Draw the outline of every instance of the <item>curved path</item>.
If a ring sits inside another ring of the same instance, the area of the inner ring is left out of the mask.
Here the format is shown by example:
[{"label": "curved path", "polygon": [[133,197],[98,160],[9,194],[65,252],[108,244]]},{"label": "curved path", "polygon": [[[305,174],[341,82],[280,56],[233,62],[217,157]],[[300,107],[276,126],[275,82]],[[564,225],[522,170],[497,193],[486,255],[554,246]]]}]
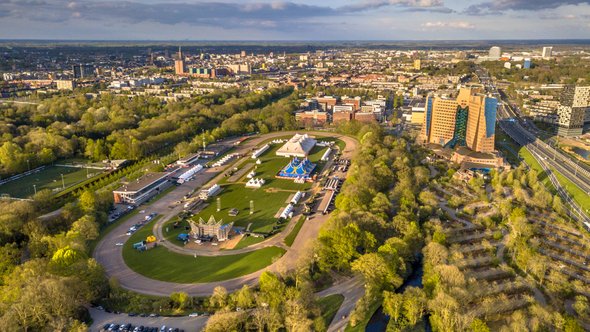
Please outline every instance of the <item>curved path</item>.
[{"label": "curved path", "polygon": [[[192,296],[209,296],[215,287],[222,286],[231,292],[240,288],[245,284],[254,285],[263,271],[283,271],[295,265],[300,256],[306,251],[310,244],[317,236],[322,224],[328,219],[328,215],[318,215],[314,218],[304,223],[293,244],[285,254],[273,264],[259,271],[233,279],[218,282],[185,284],[168,282],[151,279],[135,272],[126,265],[122,256],[122,247],[115,243],[124,242],[129,238],[124,234],[130,226],[140,221],[144,215],[138,214],[121,223],[107,234],[98,244],[93,253],[93,257],[103,266],[108,277],[115,277],[123,288],[140,293],[161,296],[168,296],[173,292],[183,291]],[[148,205],[142,205],[139,209],[146,210],[146,213],[155,212],[162,216],[161,222],[165,222],[182,211],[183,207],[174,203],[180,200],[189,192],[199,188],[219,176],[224,169],[222,166],[217,168],[209,168],[198,174],[195,179],[179,186],[162,198]],[[276,132],[252,138],[238,146],[234,152],[247,155],[254,148],[265,140],[292,135],[294,132]],[[346,158],[351,158],[358,144],[355,138],[329,132],[308,132],[314,136],[335,137],[347,143],[342,155]],[[230,250],[228,254],[238,254],[239,250]],[[224,141],[230,145],[238,139]],[[224,168],[233,167],[231,163]]]}]

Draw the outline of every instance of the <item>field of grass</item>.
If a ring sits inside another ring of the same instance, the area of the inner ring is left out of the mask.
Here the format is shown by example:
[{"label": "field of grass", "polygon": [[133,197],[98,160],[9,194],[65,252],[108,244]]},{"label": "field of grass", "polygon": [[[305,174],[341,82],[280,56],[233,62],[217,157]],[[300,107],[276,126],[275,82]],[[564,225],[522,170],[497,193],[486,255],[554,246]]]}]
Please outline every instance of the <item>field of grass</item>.
[{"label": "field of grass", "polygon": [[65,186],[67,188],[87,179],[87,173],[97,175],[103,171],[95,169],[87,170],[83,168],[64,167],[58,166],[49,166],[41,171],[10,182],[0,186],[0,194],[7,194],[12,197],[25,198],[33,195],[35,190],[33,185],[36,185],[36,190],[39,191],[45,189],[60,191],[63,187],[61,175],[63,173]]},{"label": "field of grass", "polygon": [[344,296],[340,294],[334,294],[318,299],[318,303],[321,309],[322,314],[322,318],[325,322],[325,326],[328,327],[333,319],[344,300]]},{"label": "field of grass", "polygon": [[261,237],[248,236],[244,236],[240,241],[232,250],[244,248],[249,246],[255,244],[259,243],[265,240],[265,238]]},{"label": "field of grass", "polygon": [[294,227],[289,234],[285,237],[284,241],[286,245],[290,247],[292,245],[296,238],[305,221],[305,217],[301,216]]},{"label": "field of grass", "polygon": [[161,246],[142,252],[133,249],[132,244],[144,240],[152,233],[153,223],[157,218],[145,225],[128,239],[123,248],[123,257],[127,266],[136,272],[150,278],[163,281],[183,283],[195,283],[220,281],[234,278],[257,271],[273,263],[273,258],[282,256],[286,250],[276,247],[270,247],[243,254],[213,257],[196,257],[175,253]]},{"label": "field of grass", "polygon": [[[552,171],[561,185],[580,206],[582,210],[586,211],[590,210],[590,196],[582,190],[576,185],[560,173],[555,170],[552,167]],[[590,215],[588,212],[586,214]]]}]

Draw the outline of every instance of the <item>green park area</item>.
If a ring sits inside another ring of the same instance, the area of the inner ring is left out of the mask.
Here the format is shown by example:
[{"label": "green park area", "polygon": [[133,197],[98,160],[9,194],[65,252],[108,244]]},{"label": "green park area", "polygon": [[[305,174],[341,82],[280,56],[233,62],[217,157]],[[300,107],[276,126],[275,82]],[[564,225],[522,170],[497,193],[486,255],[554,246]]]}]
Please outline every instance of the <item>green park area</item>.
[{"label": "green park area", "polygon": [[321,309],[322,315],[322,319],[324,320],[325,326],[329,326],[344,300],[344,296],[340,294],[332,294],[334,295],[329,295],[319,299],[318,303]]},{"label": "green park area", "polygon": [[152,232],[153,225],[157,218],[151,222],[145,225],[129,238],[123,247],[123,257],[127,266],[136,272],[150,278],[164,281],[182,283],[195,283],[212,282],[226,280],[249,274],[264,268],[272,263],[274,258],[282,256],[286,250],[276,247],[270,247],[243,254],[208,257],[184,255],[172,252],[161,245],[146,251],[139,251],[133,248],[133,244],[145,240]]},{"label": "green park area", "polygon": [[[35,191],[47,189],[51,190],[55,192],[63,190],[64,186],[67,188],[86,180],[88,177],[97,176],[104,171],[97,169],[90,169],[73,167],[53,166],[49,166],[39,172],[28,175],[16,180],[0,185],[0,194],[6,194],[11,197],[24,198],[34,195]],[[63,183],[62,180],[62,173],[63,175]]]},{"label": "green park area", "polygon": [[[298,191],[310,190],[312,183],[297,184],[292,180],[274,178],[276,174],[290,162],[290,158],[276,156],[276,152],[282,144],[275,144],[260,157],[261,165],[256,165],[254,159],[242,163],[235,174],[242,174],[238,176],[233,175],[226,177],[224,183],[221,183],[222,191],[216,196],[209,199],[206,206],[192,218],[197,222],[201,217],[206,221],[213,215],[217,220],[222,219],[225,223],[233,222],[235,226],[247,228],[251,224],[249,230],[254,232],[269,233],[277,223],[275,216],[280,209],[288,204],[288,198]],[[314,174],[319,173],[325,164],[320,160],[327,148],[315,146],[309,157],[310,162],[316,163]],[[260,188],[246,188],[245,184],[248,180],[246,176],[252,169],[256,172],[255,178],[262,178],[267,182]],[[167,238],[174,238],[188,226],[188,222],[184,221],[180,222],[180,227],[175,229],[171,227],[176,220],[173,220],[166,225],[170,232],[165,234]],[[236,209],[240,212],[235,216],[229,216],[229,210]],[[254,213],[250,215],[250,200],[254,205]],[[217,211],[217,197],[220,201],[220,211]],[[321,140],[331,140],[328,138]]]}]

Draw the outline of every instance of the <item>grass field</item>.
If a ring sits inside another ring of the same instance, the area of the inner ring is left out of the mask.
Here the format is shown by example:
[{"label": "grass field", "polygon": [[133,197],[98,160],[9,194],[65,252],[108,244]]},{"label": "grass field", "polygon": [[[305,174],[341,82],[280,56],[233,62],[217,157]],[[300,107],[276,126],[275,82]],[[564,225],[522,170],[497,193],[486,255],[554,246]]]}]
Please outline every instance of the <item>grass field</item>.
[{"label": "grass field", "polygon": [[305,217],[301,216],[289,234],[285,237],[284,241],[286,245],[290,247],[292,245],[296,238],[305,221]]},{"label": "grass field", "polygon": [[249,246],[255,244],[259,243],[265,240],[265,238],[261,237],[248,236],[244,236],[240,241],[232,250],[244,248]]},{"label": "grass field", "polygon": [[580,206],[586,213],[588,215],[590,215],[587,211],[590,211],[590,196],[582,190],[576,185],[560,173],[553,168],[552,167],[552,171],[561,185]]},{"label": "grass field", "polygon": [[234,278],[257,271],[273,263],[273,258],[281,256],[285,253],[284,249],[276,247],[270,247],[243,254],[213,257],[195,257],[172,252],[161,246],[142,252],[133,249],[132,244],[144,240],[152,233],[153,221],[145,225],[128,239],[123,248],[123,257],[127,266],[134,271],[147,277],[168,282],[189,283],[215,282]]},{"label": "grass field", "polygon": [[64,176],[64,183],[66,188],[86,180],[87,178],[87,173],[97,175],[103,171],[96,169],[89,169],[68,167],[54,166],[48,166],[40,172],[26,176],[17,180],[12,181],[0,186],[0,194],[7,194],[12,197],[25,198],[33,195],[35,191],[34,186],[36,184],[36,190],[39,191],[45,189],[60,191],[63,187],[61,176],[62,173]]},{"label": "grass field", "polygon": [[339,309],[344,300],[344,296],[340,294],[334,294],[318,299],[318,303],[321,309],[322,314],[322,318],[325,322],[325,326],[328,327]]}]

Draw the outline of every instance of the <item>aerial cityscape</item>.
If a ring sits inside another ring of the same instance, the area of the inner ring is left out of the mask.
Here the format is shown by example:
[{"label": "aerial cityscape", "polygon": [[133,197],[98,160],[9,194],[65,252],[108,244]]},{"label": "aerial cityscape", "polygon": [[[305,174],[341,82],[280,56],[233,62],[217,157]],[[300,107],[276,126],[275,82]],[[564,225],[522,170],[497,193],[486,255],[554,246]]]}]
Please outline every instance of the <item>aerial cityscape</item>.
[{"label": "aerial cityscape", "polygon": [[228,332],[233,331],[441,331],[590,331],[590,1],[444,0],[211,1],[113,0],[0,0],[0,331]]}]

